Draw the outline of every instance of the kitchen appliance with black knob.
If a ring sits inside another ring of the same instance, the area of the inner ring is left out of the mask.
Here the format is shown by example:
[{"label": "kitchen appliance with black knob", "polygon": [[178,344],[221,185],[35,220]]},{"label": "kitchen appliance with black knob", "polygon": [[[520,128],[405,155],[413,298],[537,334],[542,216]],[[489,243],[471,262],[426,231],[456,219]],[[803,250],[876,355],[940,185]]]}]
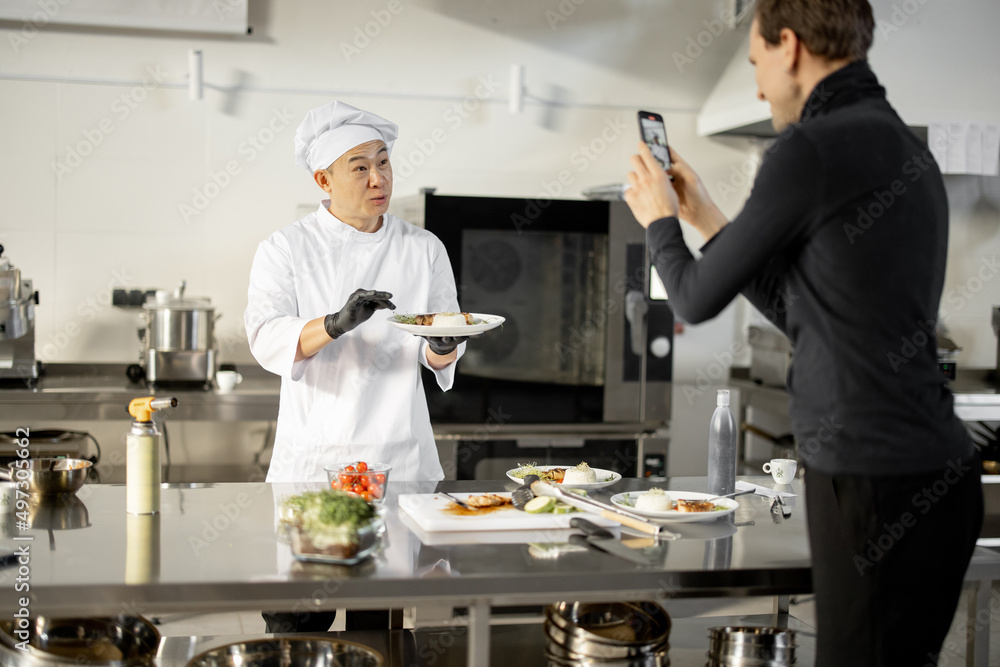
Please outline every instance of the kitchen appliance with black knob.
[{"label": "kitchen appliance with black knob", "polygon": [[14,267],[7,258],[2,256],[4,248],[0,244],[0,382],[26,382],[30,387],[36,383],[40,372],[39,364],[35,358],[35,345],[34,308],[38,303],[38,292],[32,289],[32,281],[21,279],[20,270]]},{"label": "kitchen appliance with black knob", "polygon": [[172,294],[164,290],[157,290],[145,300],[141,313],[146,326],[138,331],[141,342],[141,362],[147,383],[154,384],[211,386],[216,370],[216,347],[214,337],[214,322],[218,318],[209,298],[185,296],[186,282],[182,281]]}]

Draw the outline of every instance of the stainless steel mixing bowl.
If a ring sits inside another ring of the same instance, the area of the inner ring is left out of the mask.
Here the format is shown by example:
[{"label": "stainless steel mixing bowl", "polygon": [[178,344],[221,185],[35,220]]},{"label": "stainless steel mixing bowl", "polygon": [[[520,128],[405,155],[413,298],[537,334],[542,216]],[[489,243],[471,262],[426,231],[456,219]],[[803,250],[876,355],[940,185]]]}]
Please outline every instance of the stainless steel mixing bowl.
[{"label": "stainless steel mixing bowl", "polygon": [[0,479],[27,482],[28,494],[36,496],[56,496],[76,493],[86,481],[92,464],[90,460],[66,458],[31,458],[15,461],[7,464],[8,471],[0,469]]},{"label": "stainless steel mixing bowl", "polygon": [[150,621],[142,617],[121,615],[112,617],[74,618],[34,618],[27,621],[28,650],[13,648],[22,639],[14,634],[15,630],[11,621],[0,621],[0,664],[16,667],[54,667],[64,665],[92,665],[96,667],[143,667],[152,665],[160,642],[160,635]]},{"label": "stainless steel mixing bowl", "polygon": [[257,667],[383,667],[384,659],[380,653],[362,645],[337,639],[328,640],[317,638],[276,638],[235,643],[212,649],[194,657],[187,663],[187,667],[243,667],[250,665]]}]

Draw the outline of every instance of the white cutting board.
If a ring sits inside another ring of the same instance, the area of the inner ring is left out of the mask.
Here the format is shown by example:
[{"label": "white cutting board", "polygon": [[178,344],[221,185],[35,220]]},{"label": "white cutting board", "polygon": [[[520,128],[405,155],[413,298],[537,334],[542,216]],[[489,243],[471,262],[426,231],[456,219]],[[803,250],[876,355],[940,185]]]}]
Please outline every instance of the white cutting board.
[{"label": "white cutting board", "polygon": [[[455,516],[444,511],[454,503],[448,497],[438,494],[404,494],[399,496],[399,507],[423,530],[429,532],[472,531],[509,531],[567,529],[572,518],[578,516],[584,517],[596,524],[606,526],[617,526],[616,522],[588,512],[574,512],[566,514],[541,513],[533,514],[518,510],[512,506],[508,509],[486,513],[481,516]],[[454,496],[463,500],[471,495],[481,495],[474,493],[453,493]],[[510,492],[501,492],[494,495],[510,497]]]}]

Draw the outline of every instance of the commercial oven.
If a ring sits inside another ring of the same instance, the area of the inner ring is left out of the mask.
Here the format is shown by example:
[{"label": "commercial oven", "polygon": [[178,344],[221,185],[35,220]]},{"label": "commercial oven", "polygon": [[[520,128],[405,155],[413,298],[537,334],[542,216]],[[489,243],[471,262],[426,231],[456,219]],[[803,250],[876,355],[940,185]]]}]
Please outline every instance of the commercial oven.
[{"label": "commercial oven", "polygon": [[670,417],[674,318],[665,292],[649,263],[644,231],[623,202],[425,195],[405,215],[438,236],[445,246],[456,278],[462,310],[505,316],[503,327],[469,343],[458,368],[453,390],[442,394],[428,372],[424,377],[432,420],[440,443],[454,444],[442,459],[447,471],[459,478],[492,477],[515,464],[527,462],[573,464],[585,459],[590,465],[633,475],[665,473]]}]

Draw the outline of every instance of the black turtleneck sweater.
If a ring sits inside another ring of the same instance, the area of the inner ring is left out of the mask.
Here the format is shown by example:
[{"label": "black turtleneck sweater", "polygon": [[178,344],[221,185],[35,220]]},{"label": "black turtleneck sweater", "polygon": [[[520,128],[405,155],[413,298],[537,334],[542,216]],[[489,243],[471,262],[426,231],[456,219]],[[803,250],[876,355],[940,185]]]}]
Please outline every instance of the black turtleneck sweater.
[{"label": "black turtleneck sweater", "polygon": [[788,380],[793,428],[800,456],[806,465],[828,474],[886,475],[930,472],[971,457],[974,445],[953,411],[953,397],[937,365],[935,327],[944,278],[948,235],[948,208],[942,177],[927,148],[908,129],[885,99],[885,92],[866,63],[859,60],[831,74],[812,90],[799,123],[783,131],[766,155],[743,211],[702,249],[702,258],[695,260],[684,243],[677,217],[654,221],[646,231],[651,256],[677,314],[691,323],[716,316],[739,292],[790,337],[794,352]]}]

